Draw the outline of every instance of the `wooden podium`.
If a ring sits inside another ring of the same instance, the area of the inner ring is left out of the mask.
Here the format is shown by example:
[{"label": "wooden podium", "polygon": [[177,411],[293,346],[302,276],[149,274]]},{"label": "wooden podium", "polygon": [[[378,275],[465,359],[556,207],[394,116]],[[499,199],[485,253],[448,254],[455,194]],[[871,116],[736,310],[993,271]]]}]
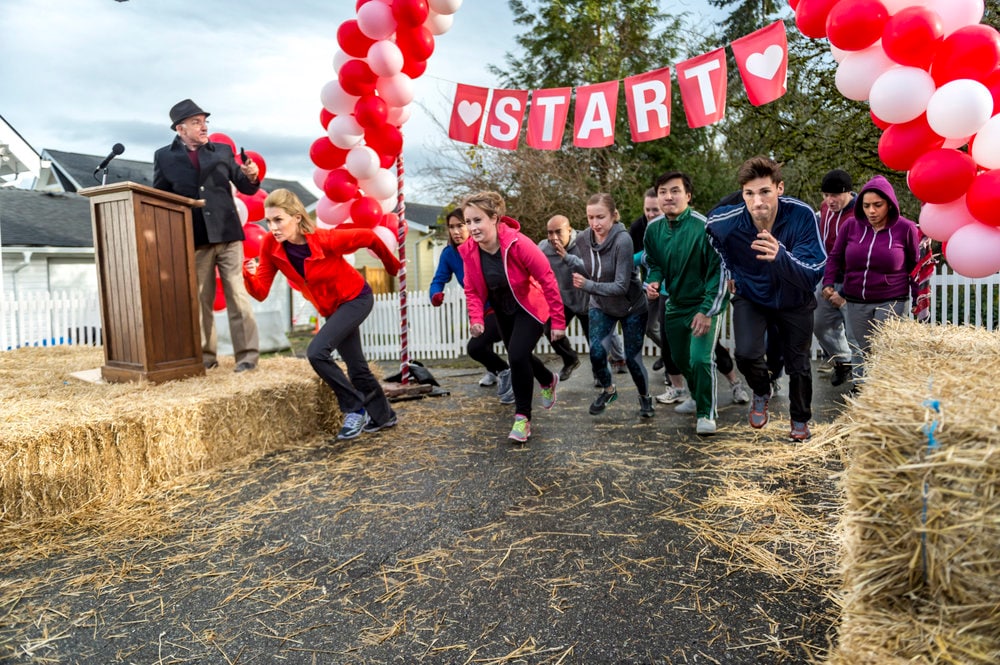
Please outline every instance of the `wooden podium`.
[{"label": "wooden podium", "polygon": [[101,307],[105,361],[100,373],[105,381],[120,382],[144,379],[156,383],[204,374],[201,345],[200,310],[195,264],[191,210],[202,202],[130,182],[80,189],[79,194],[90,198]]}]

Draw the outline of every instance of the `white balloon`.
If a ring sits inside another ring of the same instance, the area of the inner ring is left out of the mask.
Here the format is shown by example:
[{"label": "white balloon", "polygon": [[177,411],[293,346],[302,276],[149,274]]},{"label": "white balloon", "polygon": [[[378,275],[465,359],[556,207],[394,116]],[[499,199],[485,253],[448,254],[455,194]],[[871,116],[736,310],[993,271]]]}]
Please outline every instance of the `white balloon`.
[{"label": "white balloon", "polygon": [[330,139],[333,144],[342,149],[348,149],[352,148],[360,143],[365,132],[352,115],[338,115],[329,122],[328,129],[328,134]]},{"label": "white balloon", "polygon": [[335,72],[339,72],[340,68],[349,60],[353,59],[353,57],[347,54],[343,50],[339,50],[334,54],[333,61],[333,68]]},{"label": "white balloon", "polygon": [[346,220],[349,216],[350,202],[343,203],[333,202],[324,195],[317,202],[315,210],[318,225],[322,228],[332,228]]},{"label": "white balloon", "polygon": [[993,108],[993,98],[988,88],[980,82],[970,79],[957,79],[944,84],[931,96],[927,106],[927,122],[935,133],[946,138],[956,139],[976,134],[991,117]]},{"label": "white balloon", "polygon": [[404,64],[404,56],[396,44],[389,40],[376,41],[369,49],[366,60],[369,66],[376,75],[382,77],[389,77],[400,73]]},{"label": "white balloon", "polygon": [[462,0],[428,0],[429,9],[439,14],[443,14],[447,15],[454,14],[462,4]]},{"label": "white balloon", "polygon": [[941,147],[945,149],[958,149],[966,145],[973,136],[964,137],[952,139],[947,139]]},{"label": "white balloon", "polygon": [[245,225],[248,221],[249,215],[248,207],[244,201],[238,197],[234,197],[234,202],[241,225]]},{"label": "white balloon", "polygon": [[891,124],[900,124],[916,119],[926,110],[928,102],[936,89],[935,81],[926,70],[914,67],[897,66],[889,69],[875,80],[868,95],[871,111],[880,119]]},{"label": "white balloon", "polygon": [[376,82],[376,90],[380,96],[384,98],[386,102],[389,106],[404,106],[408,104],[413,100],[414,94],[414,88],[412,79],[405,74],[400,73],[390,77],[379,77]]},{"label": "white balloon", "polygon": [[378,172],[380,165],[379,155],[371,148],[365,145],[359,145],[351,148],[345,159],[345,167],[349,173],[358,180],[362,180],[374,177]]},{"label": "white balloon", "polygon": [[398,204],[398,195],[393,195],[379,201],[382,208],[383,213],[387,214],[391,212],[394,212]]},{"label": "white balloon", "polygon": [[829,47],[834,61],[838,63],[842,62],[845,57],[850,53],[855,52],[839,48],[831,43],[829,43]]},{"label": "white balloon", "polygon": [[431,11],[424,23],[424,27],[428,29],[433,36],[438,36],[450,30],[454,21],[453,16],[449,14],[441,14]]},{"label": "white balloon", "polygon": [[313,181],[318,189],[323,190],[325,183],[327,177],[331,171],[331,170],[315,167],[313,174]]},{"label": "white balloon", "polygon": [[333,79],[325,84],[321,90],[320,95],[320,100],[324,108],[338,116],[352,113],[359,97],[351,95],[344,91],[337,79]]},{"label": "white balloon", "polygon": [[397,25],[390,6],[381,2],[368,2],[357,9],[357,26],[364,35],[374,40],[383,40],[390,36],[396,29]]},{"label": "white balloon", "polygon": [[984,15],[984,0],[925,0],[922,4],[928,9],[937,13],[941,19],[945,38],[959,28],[980,23]]},{"label": "white balloon", "polygon": [[984,169],[993,169],[1000,168],[1000,113],[988,120],[977,133],[971,149],[971,155],[977,164]]},{"label": "white balloon", "polygon": [[409,104],[399,107],[390,105],[387,116],[387,122],[397,127],[401,127],[410,117],[412,112],[411,105]]},{"label": "white balloon", "polygon": [[990,276],[1000,271],[1000,228],[984,224],[977,221],[956,229],[949,239],[945,255],[950,267],[963,276],[974,278],[982,278]]},{"label": "white balloon", "polygon": [[359,185],[366,195],[370,196],[380,201],[387,199],[391,197],[395,198],[397,194],[397,178],[390,170],[379,168],[375,175],[360,182]]},{"label": "white balloon", "polygon": [[396,254],[398,247],[398,237],[389,228],[379,225],[374,228],[373,231],[390,251],[391,253]]},{"label": "white balloon", "polygon": [[848,53],[838,66],[835,77],[835,83],[838,90],[847,98],[857,101],[867,100],[871,89],[876,79],[892,67],[897,66],[885,53],[880,42],[863,50]]},{"label": "white balloon", "polygon": [[976,221],[969,211],[966,205],[966,197],[964,193],[959,199],[943,204],[925,204],[921,207],[919,215],[919,226],[924,235],[941,242],[947,241],[956,230],[961,227]]}]

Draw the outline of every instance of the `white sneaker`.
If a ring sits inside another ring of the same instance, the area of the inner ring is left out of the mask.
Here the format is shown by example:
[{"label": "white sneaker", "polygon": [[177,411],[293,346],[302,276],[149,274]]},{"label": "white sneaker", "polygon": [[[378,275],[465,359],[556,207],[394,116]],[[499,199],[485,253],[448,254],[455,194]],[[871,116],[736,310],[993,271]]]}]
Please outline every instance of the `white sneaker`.
[{"label": "white sneaker", "polygon": [[697,419],[696,432],[699,435],[710,435],[716,433],[716,424],[715,420],[708,418],[701,417]]},{"label": "white sneaker", "polygon": [[688,388],[681,388],[679,389],[671,385],[664,393],[656,396],[656,400],[661,403],[668,404],[677,402],[681,402],[689,398],[690,394]]},{"label": "white sneaker", "polygon": [[681,414],[692,414],[697,412],[697,406],[695,400],[690,396],[674,408],[674,412]]},{"label": "white sneaker", "polygon": [[489,371],[486,371],[478,383],[479,386],[484,387],[492,386],[496,384],[498,379],[496,375]]},{"label": "white sneaker", "polygon": [[740,404],[749,403],[750,399],[750,396],[745,386],[741,380],[737,379],[731,386],[733,403]]}]

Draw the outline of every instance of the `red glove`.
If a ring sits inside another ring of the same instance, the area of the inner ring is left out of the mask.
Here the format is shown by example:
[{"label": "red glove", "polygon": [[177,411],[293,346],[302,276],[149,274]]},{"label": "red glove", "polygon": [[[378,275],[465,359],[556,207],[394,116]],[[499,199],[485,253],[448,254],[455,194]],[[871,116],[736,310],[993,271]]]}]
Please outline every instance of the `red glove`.
[{"label": "red glove", "polygon": [[438,292],[431,296],[431,304],[435,307],[439,307],[443,303],[444,297],[444,292]]}]

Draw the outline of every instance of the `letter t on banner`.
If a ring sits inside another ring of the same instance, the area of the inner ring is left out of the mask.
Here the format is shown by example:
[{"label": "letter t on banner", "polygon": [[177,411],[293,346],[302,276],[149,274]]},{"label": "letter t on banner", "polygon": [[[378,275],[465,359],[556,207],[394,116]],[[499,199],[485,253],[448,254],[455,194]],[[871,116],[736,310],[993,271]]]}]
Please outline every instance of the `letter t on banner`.
[{"label": "letter t on banner", "polygon": [[670,132],[670,114],[671,94],[670,67],[661,69],[625,78],[626,102],[632,139],[635,143],[659,139],[668,136]]},{"label": "letter t on banner", "polygon": [[784,95],[787,89],[787,40],[784,22],[777,21],[771,25],[732,42],[731,47],[746,90],[748,98],[752,105],[758,106],[772,102]]},{"label": "letter t on banner", "polygon": [[597,84],[577,87],[576,96],[574,126],[574,145],[583,148],[597,148],[611,145],[614,141],[614,133],[616,117],[619,82],[617,80]]},{"label": "letter t on banner", "polygon": [[517,149],[522,121],[527,108],[528,91],[520,90],[494,90],[492,96],[492,104],[487,121],[483,142],[488,145],[502,149],[513,150]]},{"label": "letter t on banner", "polygon": [[722,119],[725,113],[726,93],[726,77],[727,71],[724,47],[720,48],[707,54],[695,57],[676,65],[678,83],[689,127],[694,128],[710,125]]},{"label": "letter t on banner", "polygon": [[449,137],[454,140],[477,145],[490,89],[458,83],[449,128]]},{"label": "letter t on banner", "polygon": [[529,114],[526,142],[531,148],[546,150],[558,150],[561,145],[569,110],[570,97],[572,89],[568,87],[564,88],[534,90],[531,99],[532,105]]}]

